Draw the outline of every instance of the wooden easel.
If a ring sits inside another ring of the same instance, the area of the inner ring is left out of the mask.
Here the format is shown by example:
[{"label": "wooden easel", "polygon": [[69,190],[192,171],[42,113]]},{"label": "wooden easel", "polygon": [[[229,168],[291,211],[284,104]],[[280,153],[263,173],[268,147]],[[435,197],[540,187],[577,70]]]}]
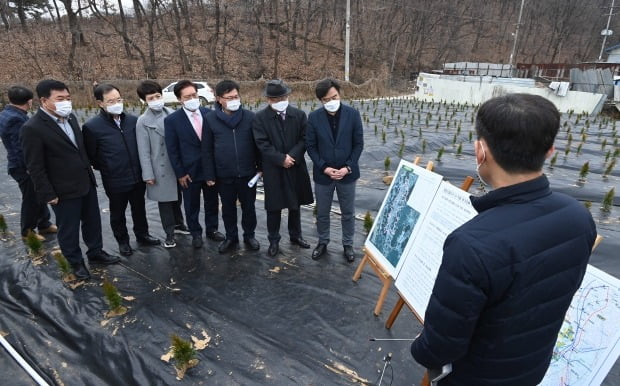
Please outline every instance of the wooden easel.
[{"label": "wooden easel", "polygon": [[[364,249],[364,255],[352,278],[353,282],[357,282],[361,277],[362,272],[366,264],[370,265],[370,266],[381,281],[383,285],[378,298],[374,311],[374,315],[378,316],[380,313],[389,289],[394,279],[379,265],[374,257],[368,250]],[[427,170],[432,171],[434,165],[432,161],[428,161],[426,168]],[[413,161],[414,165],[418,165],[420,161],[420,157],[418,156]]]}]

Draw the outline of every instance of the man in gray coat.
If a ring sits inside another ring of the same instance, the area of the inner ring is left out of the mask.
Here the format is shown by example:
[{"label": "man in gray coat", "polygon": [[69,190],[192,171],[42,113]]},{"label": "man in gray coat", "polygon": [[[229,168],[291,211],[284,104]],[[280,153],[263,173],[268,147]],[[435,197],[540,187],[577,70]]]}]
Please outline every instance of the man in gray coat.
[{"label": "man in gray coat", "polygon": [[311,247],[302,237],[300,211],[300,205],[305,205],[313,202],[313,198],[310,180],[304,156],[306,150],[304,141],[307,119],[306,114],[301,110],[289,105],[287,99],[292,90],[281,80],[272,80],[267,83],[264,94],[269,105],[256,114],[253,127],[255,142],[261,154],[262,160],[265,197],[265,208],[267,212],[267,225],[269,242],[268,255],[273,257],[279,252],[281,209],[288,209],[288,229],[291,243],[305,249]]},{"label": "man in gray coat", "polygon": [[137,89],[138,97],[147,103],[148,109],[138,118],[136,126],[136,136],[143,180],[146,184],[146,194],[149,199],[157,201],[162,225],[166,235],[164,247],[171,248],[176,246],[174,233],[190,234],[184,223],[183,215],[180,208],[181,198],[176,177],[170,162],[165,144],[164,118],[174,111],[165,106],[162,97],[162,87],[157,83],[149,79],[140,83]]}]

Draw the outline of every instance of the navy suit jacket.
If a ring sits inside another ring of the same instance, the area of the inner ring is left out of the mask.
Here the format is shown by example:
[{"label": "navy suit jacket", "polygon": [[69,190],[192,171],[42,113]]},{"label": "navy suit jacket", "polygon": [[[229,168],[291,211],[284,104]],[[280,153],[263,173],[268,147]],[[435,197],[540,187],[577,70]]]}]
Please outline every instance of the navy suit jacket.
[{"label": "navy suit jacket", "polygon": [[[165,135],[165,141],[170,161],[177,178],[180,178],[188,174],[193,182],[205,180],[205,175],[202,164],[202,153],[201,142],[183,108],[179,108],[164,119]],[[206,120],[206,114],[211,110],[204,107],[200,107],[200,111],[203,119],[203,134]]]},{"label": "navy suit jacket", "polygon": [[339,168],[348,166],[352,172],[344,177],[340,182],[347,183],[357,180],[360,176],[360,171],[358,163],[363,147],[363,129],[361,117],[357,110],[341,103],[340,116],[337,137],[333,137],[326,110],[322,107],[310,113],[308,118],[305,142],[308,154],[313,162],[313,179],[315,183],[326,185],[331,183],[332,179],[323,173],[326,167]]}]

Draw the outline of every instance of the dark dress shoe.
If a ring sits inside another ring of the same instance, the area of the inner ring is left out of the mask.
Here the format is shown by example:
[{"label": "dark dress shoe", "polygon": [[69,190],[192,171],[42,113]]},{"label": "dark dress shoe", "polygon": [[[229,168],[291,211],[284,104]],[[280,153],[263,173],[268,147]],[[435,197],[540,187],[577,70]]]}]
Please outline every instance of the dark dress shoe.
[{"label": "dark dress shoe", "polygon": [[290,240],[291,244],[295,244],[304,249],[308,249],[310,248],[310,244],[303,239],[302,237],[297,237],[299,238],[291,238]]},{"label": "dark dress shoe", "polygon": [[246,245],[247,249],[251,250],[256,251],[260,249],[260,245],[258,241],[254,238],[248,238],[244,240],[244,244]]},{"label": "dark dress shoe", "polygon": [[343,254],[346,260],[350,263],[354,261],[355,260],[355,256],[354,251],[352,246],[345,245]]},{"label": "dark dress shoe", "polygon": [[278,254],[279,250],[279,243],[277,242],[271,242],[267,252],[268,256],[273,257],[274,257]]},{"label": "dark dress shoe", "polygon": [[192,240],[192,246],[197,249],[202,247],[203,243],[202,237],[200,236],[194,236]]},{"label": "dark dress shoe", "polygon": [[73,272],[73,274],[77,280],[89,280],[90,278],[90,273],[84,264],[85,263],[82,263],[78,264],[72,264]]},{"label": "dark dress shoe", "polygon": [[101,264],[105,264],[103,265],[118,263],[121,259],[117,256],[108,254],[108,253],[102,250],[99,254],[87,257],[90,263]]},{"label": "dark dress shoe", "polygon": [[119,253],[124,256],[128,256],[132,255],[133,251],[129,243],[130,242],[121,242],[123,243],[119,243]]},{"label": "dark dress shoe", "polygon": [[318,260],[320,259],[322,255],[324,255],[327,249],[327,245],[323,243],[319,243],[315,249],[313,251],[311,256],[313,260]]},{"label": "dark dress shoe", "polygon": [[225,253],[231,250],[238,245],[238,241],[234,240],[226,239],[219,245],[218,250],[219,253]]},{"label": "dark dress shoe", "polygon": [[211,232],[206,234],[206,237],[214,241],[224,241],[225,239],[225,235],[220,232],[216,230],[216,231]]},{"label": "dark dress shoe", "polygon": [[138,243],[143,245],[147,245],[151,246],[160,245],[160,240],[151,236],[152,235],[146,234],[148,235],[138,237],[136,238]]}]

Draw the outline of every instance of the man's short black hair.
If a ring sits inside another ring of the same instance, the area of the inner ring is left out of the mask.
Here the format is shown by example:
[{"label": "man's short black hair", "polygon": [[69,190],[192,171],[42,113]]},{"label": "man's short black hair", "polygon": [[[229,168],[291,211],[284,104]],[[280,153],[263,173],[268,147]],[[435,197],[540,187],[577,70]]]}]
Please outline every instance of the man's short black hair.
[{"label": "man's short black hair", "polygon": [[105,84],[100,84],[95,87],[94,92],[94,96],[96,100],[103,101],[104,99],[104,95],[108,93],[113,90],[117,90],[120,94],[120,90],[117,87],[113,85],[108,83],[103,83]]},{"label": "man's short black hair", "polygon": [[52,79],[47,79],[38,83],[36,87],[37,96],[40,98],[48,98],[51,96],[52,90],[61,91],[65,90],[69,91],[69,88],[62,82]]},{"label": "man's short black hair", "polygon": [[177,98],[180,98],[181,90],[185,89],[187,87],[193,87],[197,92],[197,88],[196,84],[189,80],[180,80],[175,84],[174,89],[174,93]]},{"label": "man's short black hair", "polygon": [[340,91],[340,84],[335,80],[330,78],[326,78],[318,82],[315,89],[315,93],[318,99],[320,100],[325,97],[328,92],[332,87],[335,88],[339,93]]},{"label": "man's short black hair", "polygon": [[32,100],[34,96],[32,91],[24,87],[20,86],[13,86],[8,89],[7,95],[10,103],[14,105],[23,105],[27,103]]},{"label": "man's short black hair", "polygon": [[160,84],[154,81],[150,80],[145,80],[140,83],[137,88],[137,94],[141,100],[146,101],[146,96],[157,93],[162,94],[162,88]]},{"label": "man's short black hair", "polygon": [[216,96],[220,97],[227,93],[232,91],[235,90],[239,91],[240,89],[239,84],[232,80],[222,80],[215,86],[215,90]]},{"label": "man's short black hair", "polygon": [[544,163],[546,154],[552,146],[560,125],[560,114],[555,105],[547,99],[541,96],[526,94],[510,94],[490,99],[482,104],[478,111],[476,121],[476,132],[478,137],[485,140],[496,161],[501,168],[510,173],[540,171]]}]

